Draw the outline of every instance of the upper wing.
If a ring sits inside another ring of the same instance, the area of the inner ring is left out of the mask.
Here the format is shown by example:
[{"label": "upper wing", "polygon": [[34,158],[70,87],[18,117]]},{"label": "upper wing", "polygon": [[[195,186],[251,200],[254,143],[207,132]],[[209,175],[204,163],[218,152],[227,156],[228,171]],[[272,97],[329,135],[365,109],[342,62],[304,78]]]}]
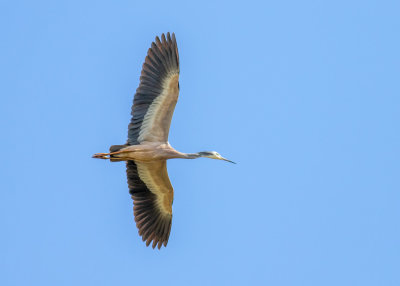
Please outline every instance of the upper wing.
[{"label": "upper wing", "polygon": [[136,224],[139,230],[139,234],[146,243],[146,247],[153,241],[152,247],[154,248],[158,244],[159,250],[163,244],[167,245],[171,228],[172,216],[173,189],[168,176],[166,165],[166,160],[147,163],[127,161],[127,176],[130,193],[134,202],[134,213]]},{"label": "upper wing", "polygon": [[173,112],[179,96],[179,58],[176,40],[174,33],[172,35],[172,39],[169,33],[167,33],[167,39],[163,33],[161,42],[157,36],[148,52],[143,65],[140,80],[140,84],[136,91],[131,112],[132,116],[128,129],[128,145],[134,145],[139,144],[144,141],[157,142],[164,142],[168,141],[168,135]]}]

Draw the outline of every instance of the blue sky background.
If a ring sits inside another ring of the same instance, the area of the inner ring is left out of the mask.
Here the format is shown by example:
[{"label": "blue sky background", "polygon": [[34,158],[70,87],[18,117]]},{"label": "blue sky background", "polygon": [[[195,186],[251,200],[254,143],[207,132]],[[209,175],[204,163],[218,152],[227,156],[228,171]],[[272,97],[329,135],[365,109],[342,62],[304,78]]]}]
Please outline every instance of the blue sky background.
[{"label": "blue sky background", "polygon": [[[400,285],[400,131],[400,64],[399,1],[247,1],[241,2],[185,1],[1,1],[0,6],[0,109],[2,162],[0,166],[0,285],[353,285]],[[132,202],[128,193],[124,164],[91,159],[93,153],[108,151],[108,145],[125,143],[132,99],[138,84],[141,66],[148,49],[155,36],[167,31],[176,32],[181,61],[180,96],[171,127],[170,142],[177,149],[186,152],[216,150],[238,165],[207,159],[169,161],[168,168],[175,191],[173,226],[168,247],[160,251],[145,247],[137,233],[132,214]]]}]

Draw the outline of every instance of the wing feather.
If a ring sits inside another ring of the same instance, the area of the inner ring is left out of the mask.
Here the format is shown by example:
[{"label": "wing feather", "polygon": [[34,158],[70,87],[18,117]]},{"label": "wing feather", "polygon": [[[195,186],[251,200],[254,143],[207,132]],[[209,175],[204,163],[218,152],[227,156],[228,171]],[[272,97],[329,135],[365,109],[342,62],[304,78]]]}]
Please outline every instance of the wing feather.
[{"label": "wing feather", "polygon": [[128,145],[134,145],[139,144],[144,141],[155,142],[164,142],[168,141],[168,135],[172,117],[179,94],[179,55],[175,35],[166,34],[161,34],[161,40],[157,36],[149,49],[142,68],[139,86],[134,97],[132,109],[132,118],[128,128]]},{"label": "wing feather", "polygon": [[156,246],[160,249],[162,245],[166,246],[168,242],[172,220],[173,189],[167,173],[166,161],[159,161],[148,163],[142,163],[131,161],[127,161],[127,176],[130,193],[134,202],[134,215],[139,234],[146,243],[147,247],[153,241],[152,247],[155,248]]}]

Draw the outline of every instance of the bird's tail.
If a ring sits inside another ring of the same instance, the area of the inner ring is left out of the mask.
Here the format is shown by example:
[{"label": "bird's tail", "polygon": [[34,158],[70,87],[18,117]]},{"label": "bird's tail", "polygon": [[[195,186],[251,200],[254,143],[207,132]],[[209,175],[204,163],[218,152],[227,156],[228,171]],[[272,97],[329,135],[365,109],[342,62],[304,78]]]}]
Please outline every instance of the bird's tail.
[{"label": "bird's tail", "polygon": [[[117,152],[121,150],[123,148],[127,146],[128,145],[112,145],[111,147],[110,145],[109,152],[112,153]],[[110,155],[110,162],[114,162],[125,161],[120,159],[119,159],[113,155],[111,153]]]}]

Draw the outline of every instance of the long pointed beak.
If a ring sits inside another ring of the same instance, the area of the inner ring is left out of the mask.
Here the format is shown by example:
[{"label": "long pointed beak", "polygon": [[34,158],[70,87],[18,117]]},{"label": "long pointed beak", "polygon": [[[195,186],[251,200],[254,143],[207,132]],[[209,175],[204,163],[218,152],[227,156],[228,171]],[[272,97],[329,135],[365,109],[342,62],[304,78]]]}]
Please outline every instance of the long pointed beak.
[{"label": "long pointed beak", "polygon": [[223,160],[231,163],[236,164],[236,163],[232,161],[222,157],[221,160]]}]

